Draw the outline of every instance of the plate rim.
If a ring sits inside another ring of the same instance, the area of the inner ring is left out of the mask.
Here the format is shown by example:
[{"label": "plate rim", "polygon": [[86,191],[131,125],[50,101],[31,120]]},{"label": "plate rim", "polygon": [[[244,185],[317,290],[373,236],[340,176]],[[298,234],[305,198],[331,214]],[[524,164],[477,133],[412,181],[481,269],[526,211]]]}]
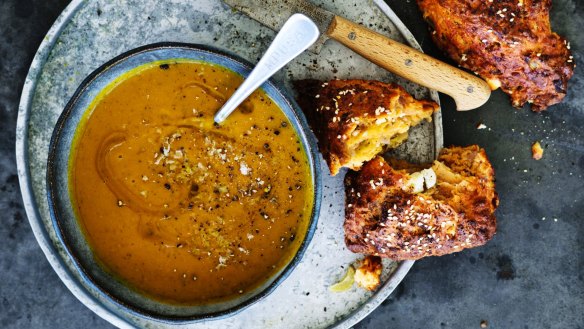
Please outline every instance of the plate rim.
[{"label": "plate rim", "polygon": [[[24,208],[30,225],[36,240],[50,265],[63,283],[74,296],[84,305],[97,315],[115,326],[122,328],[134,328],[130,321],[95,298],[82,286],[76,280],[59,255],[56,247],[52,242],[40,216],[32,187],[31,172],[28,165],[29,125],[30,111],[38,80],[44,65],[61,33],[75,15],[87,2],[86,0],[72,0],[57,18],[41,42],[30,65],[23,87],[18,109],[16,130],[15,149],[18,179]],[[373,295],[364,304],[330,326],[336,328],[349,328],[363,319],[379,306],[393,291],[401,282],[413,265],[415,261],[401,261],[391,276],[391,279]],[[383,0],[373,0],[374,4],[389,18],[409,44],[415,49],[422,50],[415,38],[399,18]],[[443,146],[443,137],[441,112],[437,111],[433,115],[435,156]],[[430,98],[440,105],[438,94],[435,90],[429,89]]]}]

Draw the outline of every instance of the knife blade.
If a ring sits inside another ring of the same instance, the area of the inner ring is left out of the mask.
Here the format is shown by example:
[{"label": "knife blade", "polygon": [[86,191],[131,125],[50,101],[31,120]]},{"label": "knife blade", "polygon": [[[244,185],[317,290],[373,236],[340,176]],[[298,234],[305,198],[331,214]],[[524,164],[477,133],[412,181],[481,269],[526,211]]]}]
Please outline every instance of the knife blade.
[{"label": "knife blade", "polygon": [[483,80],[471,74],[440,61],[380,34],[319,7],[305,0],[222,0],[227,4],[272,29],[278,31],[286,20],[294,13],[301,13],[312,19],[319,29],[321,35],[315,44],[309,50],[318,54],[328,38],[336,40],[370,61],[396,74],[423,86],[445,93],[453,98],[459,111],[473,109],[481,106],[489,99],[491,91],[487,83]]},{"label": "knife blade", "polygon": [[318,55],[323,45],[329,38],[323,31],[327,30],[335,15],[332,13],[306,2],[286,2],[278,0],[225,0],[224,2],[233,8],[245,13],[246,15],[275,31],[279,31],[286,20],[295,13],[301,13],[311,18],[318,28],[321,33],[319,38],[308,50]]}]

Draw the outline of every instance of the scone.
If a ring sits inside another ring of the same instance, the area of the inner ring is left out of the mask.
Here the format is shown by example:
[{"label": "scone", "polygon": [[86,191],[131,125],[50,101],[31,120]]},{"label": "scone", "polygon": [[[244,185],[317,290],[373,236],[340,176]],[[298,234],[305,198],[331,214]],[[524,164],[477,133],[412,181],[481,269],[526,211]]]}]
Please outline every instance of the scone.
[{"label": "scone", "polygon": [[382,262],[380,257],[368,255],[363,260],[360,265],[355,272],[354,277],[355,282],[361,287],[367,290],[371,291],[375,291],[380,286],[381,280],[380,278],[383,270]]},{"label": "scone", "polygon": [[494,90],[499,87],[511,97],[513,106],[520,107],[527,102],[532,104],[532,111],[541,111],[552,105],[560,102],[566,95],[568,81],[573,74],[575,63],[567,41],[551,30],[549,16],[551,0],[507,0],[487,1],[465,0],[417,0],[424,17],[431,24],[433,41],[461,66],[475,72],[485,79]]},{"label": "scone", "polygon": [[439,106],[435,102],[426,100],[416,100],[398,85],[385,83],[377,81],[355,80],[334,80],[324,83],[313,80],[303,80],[295,83],[299,94],[298,100],[318,140],[320,150],[328,164],[331,174],[336,175],[343,166],[357,171],[364,163],[386,149],[395,148],[407,138],[409,128],[418,124],[423,120],[430,121],[434,112],[439,110]]},{"label": "scone", "polygon": [[438,256],[482,245],[492,238],[496,230],[496,219],[494,213],[498,203],[494,180],[494,171],[488,160],[484,150],[475,145],[467,147],[453,147],[443,149],[435,162],[427,166],[411,165],[403,161],[392,160],[388,162],[381,157],[377,157],[365,164],[360,172],[349,172],[345,178],[346,206],[346,216],[344,226],[346,246],[353,252],[379,256],[397,260],[414,260],[428,256]]}]

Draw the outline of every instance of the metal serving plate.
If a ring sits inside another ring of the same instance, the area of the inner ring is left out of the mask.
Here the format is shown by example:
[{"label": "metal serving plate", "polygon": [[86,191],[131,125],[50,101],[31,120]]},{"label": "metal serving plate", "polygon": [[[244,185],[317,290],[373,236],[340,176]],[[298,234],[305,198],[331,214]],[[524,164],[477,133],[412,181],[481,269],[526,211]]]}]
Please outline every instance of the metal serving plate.
[{"label": "metal serving plate", "polygon": [[[141,0],[123,2],[103,0],[90,1],[74,0],[59,17],[43,41],[33,61],[24,87],[19,110],[16,147],[19,178],[26,211],[35,236],[50,263],[65,284],[78,299],[97,314],[118,327],[187,327],[142,318],[125,312],[109,300],[102,298],[95,288],[84,283],[59,240],[50,219],[45,176],[50,138],[57,119],[68,101],[84,78],[104,62],[128,50],[147,44],[166,41],[205,44],[234,53],[255,63],[267,47],[275,34],[244,15],[236,12],[218,0],[172,1]],[[293,327],[299,328],[350,327],[368,314],[392,292],[409,270],[413,262],[384,262],[383,284],[379,290],[372,293],[356,287],[341,293],[332,293],[327,288],[343,277],[347,266],[361,257],[346,250],[343,239],[344,195],[342,184],[343,172],[333,178],[327,175],[326,164],[321,160],[323,172],[323,198],[318,228],[303,260],[283,283],[270,295],[237,315],[216,321],[199,323],[188,327],[248,328]],[[304,53],[275,77],[291,89],[291,80],[307,78],[327,80],[335,78],[359,78],[398,82],[418,98],[431,98],[438,101],[437,93],[399,78],[367,61],[339,44],[329,41],[318,56]],[[337,0],[317,2],[323,7],[398,40],[417,45],[410,33],[382,1]],[[436,113],[432,123],[425,123],[413,129],[407,142],[394,152],[401,157],[420,162],[431,161],[442,146],[441,113]]]}]

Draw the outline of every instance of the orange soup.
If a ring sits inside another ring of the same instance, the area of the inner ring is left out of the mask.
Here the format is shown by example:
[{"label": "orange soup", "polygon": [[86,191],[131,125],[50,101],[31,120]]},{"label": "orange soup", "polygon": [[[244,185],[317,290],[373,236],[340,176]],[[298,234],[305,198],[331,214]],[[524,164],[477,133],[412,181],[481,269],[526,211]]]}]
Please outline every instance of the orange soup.
[{"label": "orange soup", "polygon": [[228,299],[251,290],[282,269],[299,248],[307,229],[312,209],[313,186],[307,157],[294,129],[283,113],[263,91],[257,91],[220,126],[213,125],[213,115],[242,82],[242,77],[232,71],[205,63],[187,62],[156,63],[136,69],[108,87],[92,104],[76,135],[72,154],[71,189],[78,218],[91,247],[101,266],[132,288],[155,299],[171,303],[192,305]]}]

